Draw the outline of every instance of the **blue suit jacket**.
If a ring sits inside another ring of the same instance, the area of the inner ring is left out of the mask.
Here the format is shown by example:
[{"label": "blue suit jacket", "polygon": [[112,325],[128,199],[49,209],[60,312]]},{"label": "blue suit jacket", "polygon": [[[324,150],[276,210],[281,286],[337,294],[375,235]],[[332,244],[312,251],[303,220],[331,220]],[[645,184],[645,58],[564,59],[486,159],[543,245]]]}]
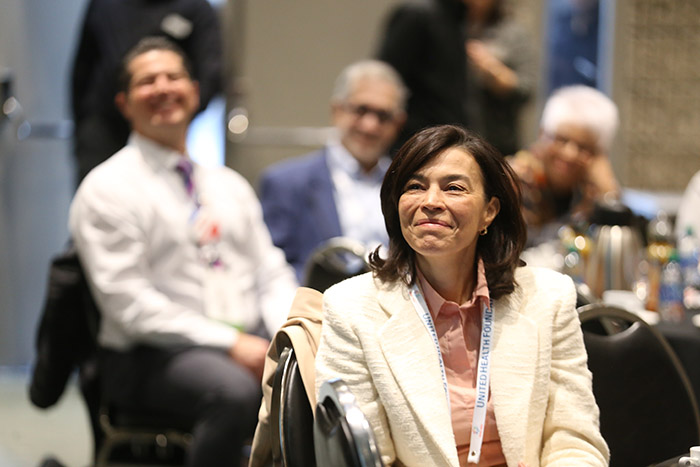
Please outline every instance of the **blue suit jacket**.
[{"label": "blue suit jacket", "polygon": [[279,163],[269,168],[262,174],[260,184],[260,195],[264,219],[270,231],[274,244],[284,250],[287,260],[295,269],[299,282],[303,283],[305,265],[313,250],[324,241],[342,234],[338,215],[334,200],[332,180],[326,160],[326,148],[310,154]]}]

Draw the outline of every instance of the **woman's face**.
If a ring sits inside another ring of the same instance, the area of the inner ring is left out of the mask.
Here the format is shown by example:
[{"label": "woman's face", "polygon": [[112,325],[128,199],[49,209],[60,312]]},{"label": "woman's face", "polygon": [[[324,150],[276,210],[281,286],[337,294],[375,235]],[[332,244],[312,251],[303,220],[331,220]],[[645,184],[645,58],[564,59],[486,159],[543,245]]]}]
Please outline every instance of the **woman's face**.
[{"label": "woman's face", "polygon": [[472,156],[461,148],[448,148],[414,174],[407,182],[399,199],[398,210],[402,234],[409,245],[420,258],[431,259],[435,258],[447,261],[473,261],[479,232],[492,223],[500,207],[497,197],[486,201],[482,174],[479,166]]}]

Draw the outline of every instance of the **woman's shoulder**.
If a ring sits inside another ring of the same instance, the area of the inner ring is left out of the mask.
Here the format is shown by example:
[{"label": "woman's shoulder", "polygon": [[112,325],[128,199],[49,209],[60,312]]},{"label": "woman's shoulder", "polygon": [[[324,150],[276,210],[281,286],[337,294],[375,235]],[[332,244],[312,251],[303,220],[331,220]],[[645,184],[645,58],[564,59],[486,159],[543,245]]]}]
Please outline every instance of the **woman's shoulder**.
[{"label": "woman's shoulder", "polygon": [[328,288],[324,293],[324,299],[333,300],[340,300],[357,299],[376,294],[380,284],[375,279],[372,273],[368,272],[344,280]]},{"label": "woman's shoulder", "polygon": [[371,314],[379,307],[380,297],[387,294],[392,294],[398,291],[403,291],[406,287],[401,283],[389,283],[383,282],[376,278],[371,271],[363,274],[352,277],[332,286],[324,292],[324,301],[326,308],[339,309],[344,309],[351,308],[355,310],[364,310]]},{"label": "woman's shoulder", "polygon": [[504,306],[516,309],[522,314],[530,316],[538,321],[547,321],[563,307],[572,311],[575,307],[576,295],[574,284],[570,277],[550,269],[545,268],[524,266],[516,269],[515,277],[517,285],[513,293],[503,302]]},{"label": "woman's shoulder", "polygon": [[525,290],[539,290],[550,291],[565,290],[573,287],[573,283],[570,277],[551,269],[540,267],[523,266],[516,269],[515,274],[516,281],[519,287]]}]

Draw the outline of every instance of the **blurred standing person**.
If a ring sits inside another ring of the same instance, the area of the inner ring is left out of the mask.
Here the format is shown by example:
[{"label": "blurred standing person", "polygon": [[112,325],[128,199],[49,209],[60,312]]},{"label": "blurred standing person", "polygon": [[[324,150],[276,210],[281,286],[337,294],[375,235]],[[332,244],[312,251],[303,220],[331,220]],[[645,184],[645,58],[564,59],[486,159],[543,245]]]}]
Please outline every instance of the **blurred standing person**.
[{"label": "blurred standing person", "polygon": [[398,148],[411,136],[422,128],[436,124],[457,124],[468,126],[467,57],[465,50],[466,35],[465,30],[467,7],[464,0],[422,0],[402,3],[390,13],[384,29],[378,53],[378,58],[392,65],[400,74],[410,93],[407,105],[407,121],[394,147]]},{"label": "blurred standing person", "polygon": [[75,126],[74,141],[74,150],[78,184],[90,170],[119,150],[126,144],[130,131],[129,125],[114,104],[114,97],[117,92],[116,77],[123,55],[142,38],[148,36],[164,36],[179,45],[192,60],[194,77],[199,84],[201,98],[199,110],[204,109],[212,97],[222,90],[222,49],[219,23],[215,12],[207,0],[91,0],[88,4],[73,64],[71,80],[71,108]]},{"label": "blurred standing person", "polygon": [[469,67],[467,93],[468,118],[470,129],[478,133],[497,148],[503,155],[512,155],[522,147],[519,138],[519,113],[531,96],[535,86],[537,74],[534,49],[531,38],[523,27],[508,16],[505,10],[504,0],[464,0],[467,6],[468,13],[466,49]]}]

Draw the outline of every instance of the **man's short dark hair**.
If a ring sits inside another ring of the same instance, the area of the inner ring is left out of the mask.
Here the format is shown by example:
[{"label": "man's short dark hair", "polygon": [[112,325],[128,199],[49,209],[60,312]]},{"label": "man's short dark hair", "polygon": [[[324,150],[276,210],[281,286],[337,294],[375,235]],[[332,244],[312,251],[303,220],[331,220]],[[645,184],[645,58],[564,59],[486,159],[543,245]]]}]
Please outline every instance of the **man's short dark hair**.
[{"label": "man's short dark hair", "polygon": [[117,92],[128,92],[132,76],[129,70],[129,64],[137,57],[148,52],[155,50],[163,50],[173,52],[182,58],[185,69],[191,78],[193,78],[193,69],[192,64],[189,58],[182,48],[172,41],[162,36],[150,36],[142,39],[123,56],[117,79]]}]

